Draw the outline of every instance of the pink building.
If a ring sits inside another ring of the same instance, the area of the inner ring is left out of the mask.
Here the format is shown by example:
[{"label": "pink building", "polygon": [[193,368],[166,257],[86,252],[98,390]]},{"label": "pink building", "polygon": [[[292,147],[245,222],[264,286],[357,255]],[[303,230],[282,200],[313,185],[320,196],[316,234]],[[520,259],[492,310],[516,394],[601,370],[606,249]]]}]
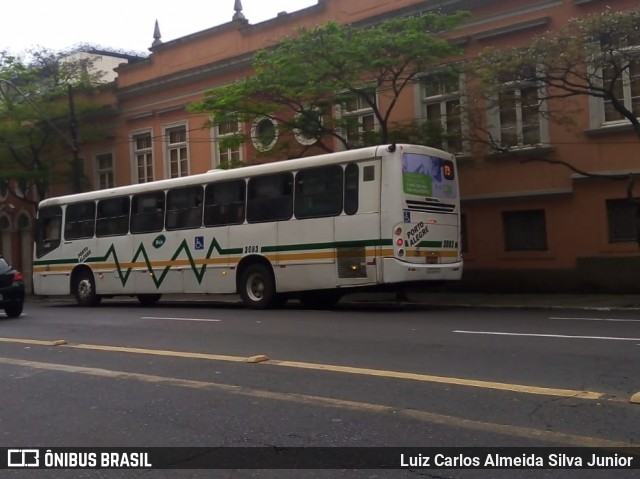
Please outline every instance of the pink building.
[{"label": "pink building", "polygon": [[[460,176],[464,218],[465,266],[464,284],[475,289],[536,291],[534,290],[633,291],[640,289],[635,280],[640,264],[634,226],[630,220],[625,183],[585,178],[561,166],[520,160],[532,157],[561,159],[593,172],[640,172],[636,157],[640,152],[640,141],[625,123],[605,117],[603,102],[585,97],[576,99],[580,107],[572,126],[558,126],[541,117],[536,121],[534,131],[514,154],[488,154],[464,145],[460,156]],[[438,9],[444,12],[468,10],[473,16],[452,36],[464,45],[466,57],[473,58],[486,46],[525,47],[534,35],[562,27],[569,19],[599,12],[608,7],[599,0],[348,0],[318,0],[317,5],[254,25],[247,21],[240,1],[235,1],[235,16],[230,9],[230,22],[168,42],[163,42],[158,28],[148,59],[118,67],[113,92],[114,114],[103,123],[110,140],[98,145],[83,145],[82,155],[87,161],[86,172],[94,189],[200,173],[233,159],[253,164],[258,150],[266,147],[249,141],[236,149],[221,148],[220,139],[237,127],[250,136],[253,129],[273,128],[259,119],[250,124],[202,128],[208,118],[185,110],[188,104],[202,99],[205,91],[251,73],[252,52],[272,45],[299,25],[312,26],[335,20],[341,23],[371,22]],[[447,102],[466,103],[466,79],[461,77],[458,91],[433,91],[426,71],[423,80],[405,93],[394,121],[435,118],[447,125]],[[376,128],[365,106],[346,113],[359,117],[362,128]],[[607,3],[615,10],[636,9],[637,1],[615,0]],[[523,130],[521,104],[515,103],[513,128]],[[485,120],[500,131],[501,115]],[[0,222],[15,218],[0,210]],[[462,131],[471,128],[462,114]],[[629,102],[638,101],[630,92]]]}]

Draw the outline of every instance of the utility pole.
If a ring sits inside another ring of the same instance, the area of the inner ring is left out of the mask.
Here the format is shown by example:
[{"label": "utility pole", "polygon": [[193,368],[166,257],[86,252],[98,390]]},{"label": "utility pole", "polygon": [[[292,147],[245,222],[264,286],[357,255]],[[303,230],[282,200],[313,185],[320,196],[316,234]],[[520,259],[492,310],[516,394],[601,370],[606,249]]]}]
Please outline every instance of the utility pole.
[{"label": "utility pole", "polygon": [[84,168],[79,154],[78,141],[78,132],[72,86],[68,85],[69,122],[70,144],[72,150],[71,173],[71,185],[72,193],[78,193],[83,191]]}]

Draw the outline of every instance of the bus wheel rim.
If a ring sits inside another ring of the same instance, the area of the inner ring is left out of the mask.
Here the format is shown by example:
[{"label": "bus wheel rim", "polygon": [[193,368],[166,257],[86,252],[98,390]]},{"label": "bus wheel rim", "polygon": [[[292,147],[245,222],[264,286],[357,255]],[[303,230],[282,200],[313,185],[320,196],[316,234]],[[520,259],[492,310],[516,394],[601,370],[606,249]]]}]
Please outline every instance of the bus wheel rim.
[{"label": "bus wheel rim", "polygon": [[259,301],[263,299],[264,295],[265,285],[264,278],[259,274],[252,274],[249,278],[247,284],[247,294],[249,298],[253,301]]},{"label": "bus wheel rim", "polygon": [[90,297],[92,293],[92,287],[91,282],[85,279],[79,282],[78,287],[78,293],[81,298],[86,299]]}]

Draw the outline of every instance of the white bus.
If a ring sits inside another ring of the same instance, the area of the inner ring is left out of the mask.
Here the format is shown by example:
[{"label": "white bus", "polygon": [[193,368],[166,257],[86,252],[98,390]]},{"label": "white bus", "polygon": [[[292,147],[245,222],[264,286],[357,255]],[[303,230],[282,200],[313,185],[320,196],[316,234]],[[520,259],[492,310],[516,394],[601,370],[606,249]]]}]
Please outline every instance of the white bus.
[{"label": "white bus", "polygon": [[422,146],[393,144],[226,170],[47,199],[39,204],[34,253],[33,283],[36,295],[74,295],[79,305],[97,305],[104,296],[135,295],[145,305],[154,304],[164,294],[240,294],[247,307],[261,309],[284,304],[288,298],[297,298],[309,305],[329,305],[354,288],[395,287],[407,283],[461,279],[463,264],[460,245],[460,204],[455,159],[450,153]]}]

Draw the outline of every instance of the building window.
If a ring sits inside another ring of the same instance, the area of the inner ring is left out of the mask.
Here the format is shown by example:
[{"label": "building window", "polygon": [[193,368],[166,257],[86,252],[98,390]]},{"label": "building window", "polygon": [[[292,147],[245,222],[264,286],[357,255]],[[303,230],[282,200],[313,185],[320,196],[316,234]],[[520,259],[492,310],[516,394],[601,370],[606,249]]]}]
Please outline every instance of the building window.
[{"label": "building window", "polygon": [[[368,89],[363,91],[361,95],[357,95],[346,102],[342,108],[342,117],[346,127],[346,137],[349,147],[355,147],[376,143],[375,139],[378,128],[374,111],[374,107],[377,103],[376,92],[374,89]],[[365,97],[370,99],[373,105],[366,101]]]},{"label": "building window", "polygon": [[170,178],[175,178],[189,175],[189,165],[186,126],[180,126],[165,130],[165,134],[167,145],[167,155],[169,162],[169,166]]},{"label": "building window", "polygon": [[113,155],[110,153],[96,155],[95,162],[95,169],[97,177],[97,184],[99,189],[105,189],[114,187],[114,168]]},{"label": "building window", "polygon": [[607,214],[609,243],[628,242],[636,242],[638,237],[638,233],[636,211],[638,207],[636,204],[628,199],[611,199],[606,201],[606,212]]},{"label": "building window", "polygon": [[457,76],[446,74],[437,74],[422,78],[421,85],[424,118],[428,123],[436,125],[440,128],[443,134],[443,141],[442,148],[453,153],[463,152],[460,80]]},{"label": "building window", "polygon": [[498,142],[501,147],[506,148],[535,146],[541,144],[541,128],[540,101],[537,86],[524,86],[512,89],[506,89],[500,92],[498,101],[499,119]]},{"label": "building window", "polygon": [[[625,108],[632,112],[636,117],[640,117],[640,61],[630,61],[622,65],[622,70],[618,66],[615,68],[611,67],[603,69],[602,76],[603,76],[604,90],[612,92],[614,98],[621,102]],[[618,122],[627,120],[620,112],[615,109],[612,100],[604,99],[604,122]]]},{"label": "building window", "polygon": [[228,120],[215,125],[214,130],[214,134],[216,142],[216,148],[217,166],[224,168],[229,168],[238,165],[242,162],[242,152],[240,146],[240,142],[230,141],[240,133],[241,124],[236,120]]},{"label": "building window", "polygon": [[503,221],[506,251],[544,251],[548,250],[545,211],[543,210],[525,210],[517,211],[503,212]]},{"label": "building window", "polygon": [[294,128],[294,135],[298,143],[307,146],[315,144],[322,133],[323,120],[320,111],[316,108],[305,108],[295,116],[296,124],[296,128]]},{"label": "building window", "polygon": [[133,142],[136,176],[135,181],[138,183],[144,183],[153,181],[153,163],[152,140],[151,133],[146,133],[142,134],[136,135],[133,138]]},{"label": "building window", "polygon": [[253,145],[258,151],[265,152],[271,150],[275,145],[278,139],[278,126],[276,121],[267,117],[263,117],[255,120],[252,126],[251,137]]}]

